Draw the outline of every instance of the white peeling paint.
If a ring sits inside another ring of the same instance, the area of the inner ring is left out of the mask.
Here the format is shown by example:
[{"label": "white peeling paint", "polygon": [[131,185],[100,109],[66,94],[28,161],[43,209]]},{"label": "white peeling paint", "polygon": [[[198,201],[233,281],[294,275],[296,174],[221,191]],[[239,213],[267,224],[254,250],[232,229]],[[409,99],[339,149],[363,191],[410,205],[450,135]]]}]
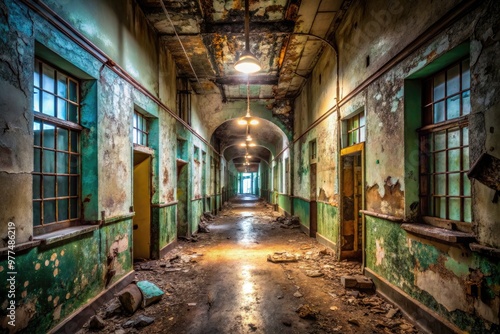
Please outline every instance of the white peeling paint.
[{"label": "white peeling paint", "polygon": [[464,290],[460,288],[461,286],[460,281],[455,277],[443,277],[438,273],[431,270],[421,272],[417,271],[415,278],[415,285],[424,291],[428,292],[438,303],[442,305],[450,312],[457,310],[461,310],[467,312],[471,312],[472,306],[467,301],[466,295]]}]

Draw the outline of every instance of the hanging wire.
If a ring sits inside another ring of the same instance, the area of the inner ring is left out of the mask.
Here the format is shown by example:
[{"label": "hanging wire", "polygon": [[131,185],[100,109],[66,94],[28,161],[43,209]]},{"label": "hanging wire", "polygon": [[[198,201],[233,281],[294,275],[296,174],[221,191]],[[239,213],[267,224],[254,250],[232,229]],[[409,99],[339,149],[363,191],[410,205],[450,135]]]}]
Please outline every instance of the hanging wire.
[{"label": "hanging wire", "polygon": [[203,87],[190,60],[185,48],[182,42],[181,41],[179,36],[173,23],[171,19],[168,11],[163,2],[163,0],[160,0],[160,3],[163,10],[168,20],[174,31],[176,37],[184,53],[187,60],[196,79],[196,80],[200,86],[201,91],[203,92]]}]

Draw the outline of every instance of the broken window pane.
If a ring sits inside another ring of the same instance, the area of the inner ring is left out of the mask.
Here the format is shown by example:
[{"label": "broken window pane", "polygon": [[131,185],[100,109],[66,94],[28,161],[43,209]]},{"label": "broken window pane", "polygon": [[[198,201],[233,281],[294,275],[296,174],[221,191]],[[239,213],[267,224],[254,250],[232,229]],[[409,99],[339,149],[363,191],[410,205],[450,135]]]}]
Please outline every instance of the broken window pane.
[{"label": "broken window pane", "polygon": [[437,101],[443,99],[445,96],[445,73],[441,73],[435,77],[434,80],[433,100],[433,101]]},{"label": "broken window pane", "polygon": [[77,199],[76,198],[72,198],[70,201],[70,218],[72,219],[74,218],[78,218],[79,207],[79,203]]},{"label": "broken window pane", "polygon": [[71,103],[68,103],[69,109],[68,111],[69,121],[76,123],[79,123],[79,119],[78,108],[77,106]]}]

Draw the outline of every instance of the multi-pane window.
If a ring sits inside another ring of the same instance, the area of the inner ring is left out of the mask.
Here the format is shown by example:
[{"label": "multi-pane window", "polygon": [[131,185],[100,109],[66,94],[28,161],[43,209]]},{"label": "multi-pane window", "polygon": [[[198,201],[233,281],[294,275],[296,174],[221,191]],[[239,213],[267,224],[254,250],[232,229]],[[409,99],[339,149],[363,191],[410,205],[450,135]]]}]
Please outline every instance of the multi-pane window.
[{"label": "multi-pane window", "polygon": [[354,145],[365,141],[365,117],[364,113],[360,113],[347,120],[347,142],[348,146]]},{"label": "multi-pane window", "polygon": [[75,221],[79,219],[80,209],[79,190],[80,178],[80,148],[79,139],[82,128],[79,124],[80,118],[79,91],[79,85],[78,81],[53,67],[37,59],[34,68],[34,94],[33,98],[34,122],[34,153],[33,182],[33,226],[43,232],[45,226],[54,223],[59,223]]},{"label": "multi-pane window", "polygon": [[138,145],[147,146],[148,144],[148,125],[147,118],[145,117],[141,114],[136,111],[134,112],[133,123],[133,143]]},{"label": "multi-pane window", "polygon": [[467,174],[469,167],[469,147],[468,116],[471,110],[470,99],[470,82],[469,59],[465,59],[426,79],[423,85],[423,126],[420,131],[421,154],[420,175],[421,209],[423,215],[465,222],[471,222],[471,186]]}]

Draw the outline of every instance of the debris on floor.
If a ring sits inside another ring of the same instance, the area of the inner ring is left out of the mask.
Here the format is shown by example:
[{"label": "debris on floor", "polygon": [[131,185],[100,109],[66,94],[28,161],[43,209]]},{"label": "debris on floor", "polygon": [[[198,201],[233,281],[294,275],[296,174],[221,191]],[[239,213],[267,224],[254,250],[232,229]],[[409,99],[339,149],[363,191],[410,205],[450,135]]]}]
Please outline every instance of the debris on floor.
[{"label": "debris on floor", "polygon": [[300,228],[300,221],[299,217],[295,216],[286,216],[280,215],[282,216],[278,216],[275,220],[275,222],[279,223],[281,228],[290,229],[296,228]]},{"label": "debris on floor", "polygon": [[296,255],[286,252],[276,252],[272,254],[268,254],[267,261],[275,263],[281,263],[298,262],[298,258]]},{"label": "debris on floor", "polygon": [[357,275],[355,276],[342,276],[341,278],[341,282],[344,287],[345,288],[366,289],[373,289],[373,283],[371,279],[361,275]]},{"label": "debris on floor", "polygon": [[139,281],[138,283],[137,281],[137,286],[141,292],[142,294],[142,307],[144,308],[152,304],[161,300],[164,294],[164,292],[158,287],[154,284],[148,281]]},{"label": "debris on floor", "polygon": [[[163,258],[156,260],[141,260],[134,263],[136,284],[131,284],[140,291],[140,297],[129,295],[125,304],[135,305],[135,299],[140,298],[140,304],[134,314],[127,310],[118,298],[123,291],[96,311],[96,317],[76,334],[121,334],[184,333],[254,333],[266,332],[315,333],[319,334],[336,333],[377,334],[388,333],[415,334],[420,333],[397,307],[379,296],[371,289],[357,288],[369,283],[357,279],[363,277],[360,261],[337,261],[338,255],[295,228],[280,229],[272,213],[273,207],[261,201],[256,201],[253,208],[246,204],[227,202],[225,210],[215,217],[206,214],[202,220],[210,225],[211,233],[200,233],[188,238],[179,237],[176,245]],[[149,282],[159,289],[160,299],[145,301],[140,282]],[[274,314],[276,322],[263,323],[258,315],[264,313]],[[279,225],[300,227],[295,219],[292,225],[291,217],[280,218]],[[206,319],[219,319],[212,322]],[[265,261],[263,255],[269,254]]]},{"label": "debris on floor", "polygon": [[318,316],[319,312],[313,308],[309,305],[308,304],[304,304],[299,306],[296,311],[298,314],[300,318],[307,319],[316,320]]}]

